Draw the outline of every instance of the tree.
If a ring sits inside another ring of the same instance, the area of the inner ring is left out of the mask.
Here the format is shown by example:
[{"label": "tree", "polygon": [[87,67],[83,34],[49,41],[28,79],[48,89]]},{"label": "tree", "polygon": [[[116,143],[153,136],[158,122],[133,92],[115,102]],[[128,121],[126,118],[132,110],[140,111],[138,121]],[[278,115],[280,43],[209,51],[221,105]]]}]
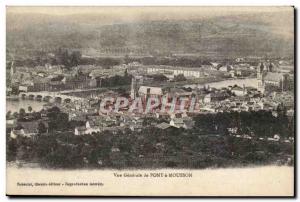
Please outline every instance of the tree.
[{"label": "tree", "polygon": [[6,119],[10,118],[11,114],[11,113],[10,109],[6,114]]},{"label": "tree", "polygon": [[182,81],[186,81],[187,80],[183,74],[180,74],[175,76],[174,77],[173,81],[176,81],[174,82],[179,81],[177,82]]},{"label": "tree", "polygon": [[23,129],[23,126],[21,124],[17,124],[17,127],[16,125],[15,130],[19,130]]},{"label": "tree", "polygon": [[28,111],[31,113],[33,109],[32,108],[31,106],[28,106]]},{"label": "tree", "polygon": [[156,74],[151,76],[155,82],[158,82],[167,81],[168,79],[165,75],[161,74]]},{"label": "tree", "polygon": [[44,123],[42,122],[41,121],[38,125],[38,131],[40,134],[43,133],[47,132],[47,129]]},{"label": "tree", "polygon": [[13,115],[14,118],[17,118],[18,116],[18,112],[14,112]]},{"label": "tree", "polygon": [[60,113],[60,111],[59,107],[55,106],[53,107],[47,110],[49,111],[47,112]]},{"label": "tree", "polygon": [[124,63],[126,64],[130,63],[130,59],[131,60],[129,56],[128,55],[127,53],[124,58]]},{"label": "tree", "polygon": [[19,117],[20,119],[24,118],[24,117],[26,114],[24,107],[23,109],[22,107],[19,111]]},{"label": "tree", "polygon": [[71,64],[69,65],[73,66],[71,67],[79,65],[81,58],[81,53],[78,51],[73,51],[70,56],[70,62]]}]

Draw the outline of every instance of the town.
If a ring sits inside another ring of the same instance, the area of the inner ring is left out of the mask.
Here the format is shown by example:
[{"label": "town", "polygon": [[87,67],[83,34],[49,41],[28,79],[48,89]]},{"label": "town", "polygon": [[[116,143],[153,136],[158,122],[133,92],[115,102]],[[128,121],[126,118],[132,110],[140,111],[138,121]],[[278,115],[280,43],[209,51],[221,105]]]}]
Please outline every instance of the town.
[{"label": "town", "polygon": [[[19,102],[26,101],[39,104],[40,108],[35,109],[32,105],[17,111],[7,110],[6,119],[8,146],[8,159],[12,161],[38,163],[48,167],[165,167],[195,167],[226,166],[237,160],[239,165],[258,162],[268,163],[268,161],[291,164],[293,160],[294,128],[294,65],[292,60],[287,58],[236,58],[229,60],[214,60],[194,59],[174,56],[161,58],[138,58],[127,56],[118,59],[104,58],[95,60],[93,64],[86,64],[87,59],[78,51],[59,50],[55,53],[48,53],[42,61],[30,61],[39,65],[26,64],[27,61],[18,60],[7,61],[7,102]],[[152,110],[129,109],[129,105],[139,98],[142,109],[150,99],[165,100],[167,110],[161,110],[162,102],[152,105]],[[125,99],[118,102],[119,110],[100,111],[101,104],[105,109],[115,109],[115,104],[120,97]],[[255,149],[251,152],[244,150],[250,143]],[[178,101],[182,99],[189,100],[182,107]],[[156,63],[160,60],[165,60],[161,65]],[[109,102],[102,102],[109,97]],[[68,65],[63,61],[71,61]],[[192,104],[194,110],[189,110]],[[169,110],[173,108],[182,110]],[[121,103],[125,100],[128,104]]]}]

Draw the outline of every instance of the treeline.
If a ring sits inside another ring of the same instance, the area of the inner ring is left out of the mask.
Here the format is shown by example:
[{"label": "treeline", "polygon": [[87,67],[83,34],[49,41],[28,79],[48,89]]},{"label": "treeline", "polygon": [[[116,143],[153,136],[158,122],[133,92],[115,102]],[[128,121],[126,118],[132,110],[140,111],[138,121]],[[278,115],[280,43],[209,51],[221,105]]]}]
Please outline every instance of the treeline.
[{"label": "treeline", "polygon": [[84,167],[93,168],[164,168],[168,167],[173,168],[197,168],[238,166],[272,164],[276,163],[292,165],[294,152],[293,143],[275,142],[264,140],[259,140],[258,138],[248,139],[231,137],[227,132],[227,127],[239,127],[239,133],[253,131],[255,136],[268,136],[278,132],[283,137],[293,136],[292,129],[284,114],[275,117],[268,112],[238,113],[208,114],[195,117],[195,128],[188,130],[172,128],[164,130],[157,128],[146,122],[142,131],[132,131],[128,129],[116,131],[106,131],[89,135],[75,136],[72,131],[76,126],[85,124],[57,117],[54,113],[59,113],[56,108],[49,110],[49,115],[50,119],[53,124],[49,124],[49,133],[41,133],[34,138],[19,137],[15,139],[8,138],[7,143],[7,161],[21,160],[28,162],[38,162],[42,167],[59,168],[80,168]]},{"label": "treeline", "polygon": [[200,115],[194,118],[195,122],[195,130],[200,130],[204,133],[219,133],[224,134],[228,133],[228,128],[237,128],[237,134],[246,134],[248,135],[253,134],[257,137],[273,137],[276,133],[282,137],[294,137],[294,117],[288,118],[286,114],[286,110],[282,106],[278,108],[277,112],[264,111],[264,110],[259,111],[241,112],[227,112],[212,114]]},{"label": "treeline", "polygon": [[[121,64],[125,61],[124,60],[119,58],[112,58],[108,57],[98,58],[92,58],[82,57],[82,55],[80,51],[76,50],[72,50],[59,48],[60,49],[56,50],[53,54],[48,54],[45,52],[38,52],[33,58],[18,59],[14,61],[14,65],[17,66],[25,66],[30,67],[39,66],[43,66],[47,64],[56,65],[63,65],[65,68],[69,69],[72,67],[80,65],[96,65],[101,66],[105,68],[109,68],[109,67]],[[10,67],[9,63],[6,67]]]},{"label": "treeline", "polygon": [[129,130],[115,132],[105,131],[99,134],[76,136],[71,132],[51,132],[47,134],[38,136],[34,139],[20,137],[16,139],[9,139],[7,146],[7,161],[13,161],[16,159],[28,162],[38,162],[42,167],[55,168],[107,168],[121,169],[130,168],[199,168],[262,165],[278,163],[283,164],[293,164],[293,144],[253,140],[239,138],[223,135],[215,135],[209,134],[205,135],[190,131],[186,131],[179,129],[161,130],[154,127],[145,127],[142,132],[136,132]]},{"label": "treeline", "polygon": [[99,82],[101,82],[100,86],[103,87],[110,87],[123,86],[130,85],[131,83],[132,76],[126,73],[124,74],[126,75],[122,76],[116,75],[112,77],[104,78],[101,79],[99,78],[101,81]]},{"label": "treeline", "polygon": [[[16,66],[26,66],[30,67],[39,66],[44,66],[45,64],[58,65],[62,65],[69,68],[79,65],[98,65],[103,67],[108,68],[112,66],[123,64],[127,64],[133,62],[138,62],[144,65],[168,65],[172,66],[193,67],[200,67],[204,65],[211,65],[210,61],[206,59],[198,57],[163,57],[159,56],[147,57],[130,57],[127,55],[118,58],[112,57],[101,57],[97,58],[83,57],[79,50],[72,50],[60,48],[50,54],[46,52],[39,51],[33,56],[29,58],[22,59],[18,59],[14,61]],[[224,64],[233,62],[233,60],[224,60],[223,62]]]}]

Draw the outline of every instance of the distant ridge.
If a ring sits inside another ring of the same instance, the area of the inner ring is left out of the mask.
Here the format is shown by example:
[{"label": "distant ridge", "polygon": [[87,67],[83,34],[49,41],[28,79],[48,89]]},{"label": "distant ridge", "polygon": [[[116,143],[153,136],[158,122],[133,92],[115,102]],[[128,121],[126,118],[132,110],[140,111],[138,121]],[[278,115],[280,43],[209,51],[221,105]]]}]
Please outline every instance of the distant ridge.
[{"label": "distant ridge", "polygon": [[293,22],[289,19],[281,19],[280,13],[268,14],[257,16],[258,15],[248,14],[235,16],[217,17],[190,21],[184,20],[162,21],[151,21],[117,24],[102,24],[97,22],[97,16],[82,16],[78,15],[64,16],[54,16],[42,14],[21,14],[9,13],[7,16],[7,49],[50,50],[61,47],[81,49],[83,52],[87,49],[106,50],[118,52],[122,54],[128,54],[132,52],[136,52],[148,54],[155,53],[188,53],[212,56],[236,57],[255,56],[293,56],[294,39],[293,36]]}]

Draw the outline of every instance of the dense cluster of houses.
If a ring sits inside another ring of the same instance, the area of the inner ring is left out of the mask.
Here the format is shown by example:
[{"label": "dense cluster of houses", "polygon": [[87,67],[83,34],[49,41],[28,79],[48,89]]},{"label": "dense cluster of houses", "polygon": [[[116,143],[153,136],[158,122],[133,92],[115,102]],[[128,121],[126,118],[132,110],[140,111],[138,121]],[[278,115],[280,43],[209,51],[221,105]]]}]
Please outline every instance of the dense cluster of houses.
[{"label": "dense cluster of houses", "polygon": [[[125,70],[135,75],[133,76],[130,94],[131,100],[140,97],[144,101],[151,97],[155,97],[161,99],[165,97],[178,99],[182,98],[195,99],[195,111],[192,113],[214,113],[232,111],[256,111],[263,110],[272,111],[275,117],[277,108],[281,102],[285,104],[291,117],[294,113],[294,98],[293,94],[283,90],[289,73],[276,71],[276,64],[268,62],[264,62],[255,67],[251,65],[242,63],[235,65],[212,63],[204,67],[198,68],[185,68],[165,66],[147,66],[147,68],[138,63],[131,63],[127,65],[120,65],[110,69],[105,69],[90,65],[82,67],[80,66],[71,70],[66,71],[60,66],[55,66],[47,65],[44,67],[37,67],[29,69],[25,67],[20,67],[16,73],[12,67],[11,73],[11,77],[13,85],[18,85],[20,91],[46,91],[70,89],[91,88],[98,86],[97,78],[102,77],[107,77],[115,75],[124,75]],[[154,121],[149,124],[163,130],[170,128],[178,128],[189,129],[193,127],[194,123],[190,113],[177,112],[153,111],[147,114],[134,111],[130,112],[123,110],[114,113],[104,114],[99,111],[100,100],[106,97],[117,97],[122,95],[114,91],[105,91],[84,101],[67,103],[61,103],[59,106],[62,112],[68,115],[68,121],[80,121],[86,124],[74,128],[74,135],[80,135],[96,133],[109,130],[115,132],[119,130],[129,129],[133,131],[142,131],[144,119],[153,118],[160,121]],[[215,74],[210,72],[223,72],[222,75],[241,76],[245,76],[257,72],[258,88],[237,85],[225,87],[219,89],[206,86],[199,88],[190,89],[182,87],[159,87],[152,85],[145,85],[144,80],[144,74],[163,74],[170,78],[181,74],[189,78],[199,78],[204,76],[209,73],[210,76]],[[18,122],[17,124],[22,127],[16,127],[16,120],[9,117],[6,124],[11,128],[11,138],[15,138],[19,135],[28,137],[32,137],[38,133],[38,124],[42,122],[47,129],[47,117],[46,115],[37,121],[33,121],[31,125],[27,123]],[[264,89],[268,86],[278,87],[279,91],[274,91],[270,94],[266,95]],[[53,104],[46,104],[43,108],[46,110],[53,106]]]},{"label": "dense cluster of houses", "polygon": [[52,91],[57,91],[75,89],[85,89],[99,87],[101,78],[106,78],[111,77],[116,75],[123,76],[125,70],[123,66],[116,66],[111,69],[105,69],[100,66],[88,65],[82,65],[72,69],[68,70],[60,65],[47,65],[43,66],[38,66],[30,68],[26,67],[17,67],[18,71],[15,71],[16,67],[11,67],[10,75],[11,83],[11,87],[16,87],[19,91],[24,92]]}]

